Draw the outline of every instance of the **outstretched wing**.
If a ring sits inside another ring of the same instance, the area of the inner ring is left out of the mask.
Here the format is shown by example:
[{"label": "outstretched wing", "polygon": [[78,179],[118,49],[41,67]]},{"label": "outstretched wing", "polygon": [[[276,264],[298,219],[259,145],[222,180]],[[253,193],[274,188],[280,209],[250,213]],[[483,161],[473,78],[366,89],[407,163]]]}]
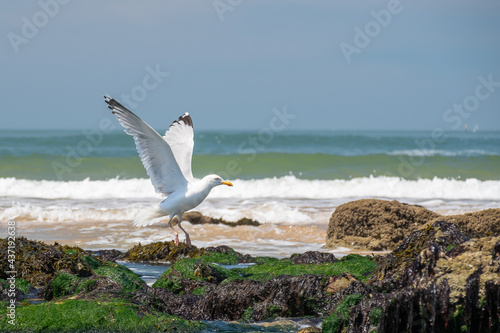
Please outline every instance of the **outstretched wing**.
[{"label": "outstretched wing", "polygon": [[180,116],[178,120],[174,121],[163,137],[169,145],[184,176],[189,182],[193,180],[192,170],[191,167],[194,142],[193,123],[189,113],[186,112],[184,115]]},{"label": "outstretched wing", "polygon": [[187,187],[187,181],[177,162],[171,147],[168,142],[146,123],[136,115],[114,99],[109,96],[105,96],[105,102],[115,115],[127,134],[132,135],[135,141],[137,150],[148,175],[151,179],[152,184],[155,188],[156,192],[167,195],[183,187]]}]

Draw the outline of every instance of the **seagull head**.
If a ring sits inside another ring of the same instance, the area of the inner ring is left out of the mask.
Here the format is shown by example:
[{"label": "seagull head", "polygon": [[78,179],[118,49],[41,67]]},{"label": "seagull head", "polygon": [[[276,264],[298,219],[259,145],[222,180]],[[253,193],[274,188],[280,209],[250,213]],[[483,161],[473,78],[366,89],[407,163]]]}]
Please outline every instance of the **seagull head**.
[{"label": "seagull head", "polygon": [[234,185],[230,182],[223,179],[220,176],[212,174],[212,175],[205,176],[204,178],[208,183],[211,187],[215,187],[221,185],[233,186]]}]

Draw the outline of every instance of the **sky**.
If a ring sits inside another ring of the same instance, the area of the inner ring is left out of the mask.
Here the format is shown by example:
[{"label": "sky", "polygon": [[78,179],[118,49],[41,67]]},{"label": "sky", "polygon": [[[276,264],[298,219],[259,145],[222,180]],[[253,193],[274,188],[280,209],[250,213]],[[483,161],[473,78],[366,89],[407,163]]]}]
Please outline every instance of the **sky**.
[{"label": "sky", "polygon": [[90,129],[102,126],[104,119],[113,119],[103,100],[103,95],[108,94],[122,102],[155,128],[165,128],[185,111],[191,114],[195,128],[206,130],[230,129],[237,130],[267,128],[278,114],[284,117],[287,130],[462,130],[465,125],[482,130],[500,130],[500,2],[496,0],[400,0],[378,1],[328,0],[144,0],[140,1],[122,0],[41,0],[37,1],[4,1],[0,13],[0,97],[1,129]]}]

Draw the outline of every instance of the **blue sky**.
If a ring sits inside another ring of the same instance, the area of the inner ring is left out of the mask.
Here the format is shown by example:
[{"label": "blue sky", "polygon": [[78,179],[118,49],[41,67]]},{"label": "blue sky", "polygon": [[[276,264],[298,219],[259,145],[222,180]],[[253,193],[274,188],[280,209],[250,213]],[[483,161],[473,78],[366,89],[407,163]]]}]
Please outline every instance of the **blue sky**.
[{"label": "blue sky", "polygon": [[286,128],[307,130],[454,129],[478,126],[479,130],[500,130],[500,2],[493,0],[396,1],[227,0],[203,1],[113,0],[109,1],[41,0],[37,1],[10,1],[2,6],[0,25],[1,37],[0,57],[2,66],[0,97],[3,129],[64,129],[97,128],[102,118],[112,118],[105,107],[102,96],[107,93],[129,105],[132,110],[156,128],[166,128],[171,121],[188,110],[191,114],[197,129],[257,129],[266,126],[274,116],[273,109],[285,110],[295,116]]}]

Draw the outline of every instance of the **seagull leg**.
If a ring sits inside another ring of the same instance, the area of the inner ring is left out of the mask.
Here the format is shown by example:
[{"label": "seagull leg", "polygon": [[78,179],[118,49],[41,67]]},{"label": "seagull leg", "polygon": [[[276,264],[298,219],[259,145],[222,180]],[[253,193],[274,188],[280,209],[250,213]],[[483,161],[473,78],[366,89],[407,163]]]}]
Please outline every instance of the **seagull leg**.
[{"label": "seagull leg", "polygon": [[179,241],[178,234],[175,230],[172,225],[172,221],[175,215],[171,217],[168,223],[169,227],[173,230],[174,234],[174,242],[177,247],[179,245]]},{"label": "seagull leg", "polygon": [[185,233],[186,241],[186,243],[188,247],[192,247],[192,245],[189,234],[183,229],[185,228],[182,228],[181,223],[181,219],[179,219],[178,225],[181,230]]}]

